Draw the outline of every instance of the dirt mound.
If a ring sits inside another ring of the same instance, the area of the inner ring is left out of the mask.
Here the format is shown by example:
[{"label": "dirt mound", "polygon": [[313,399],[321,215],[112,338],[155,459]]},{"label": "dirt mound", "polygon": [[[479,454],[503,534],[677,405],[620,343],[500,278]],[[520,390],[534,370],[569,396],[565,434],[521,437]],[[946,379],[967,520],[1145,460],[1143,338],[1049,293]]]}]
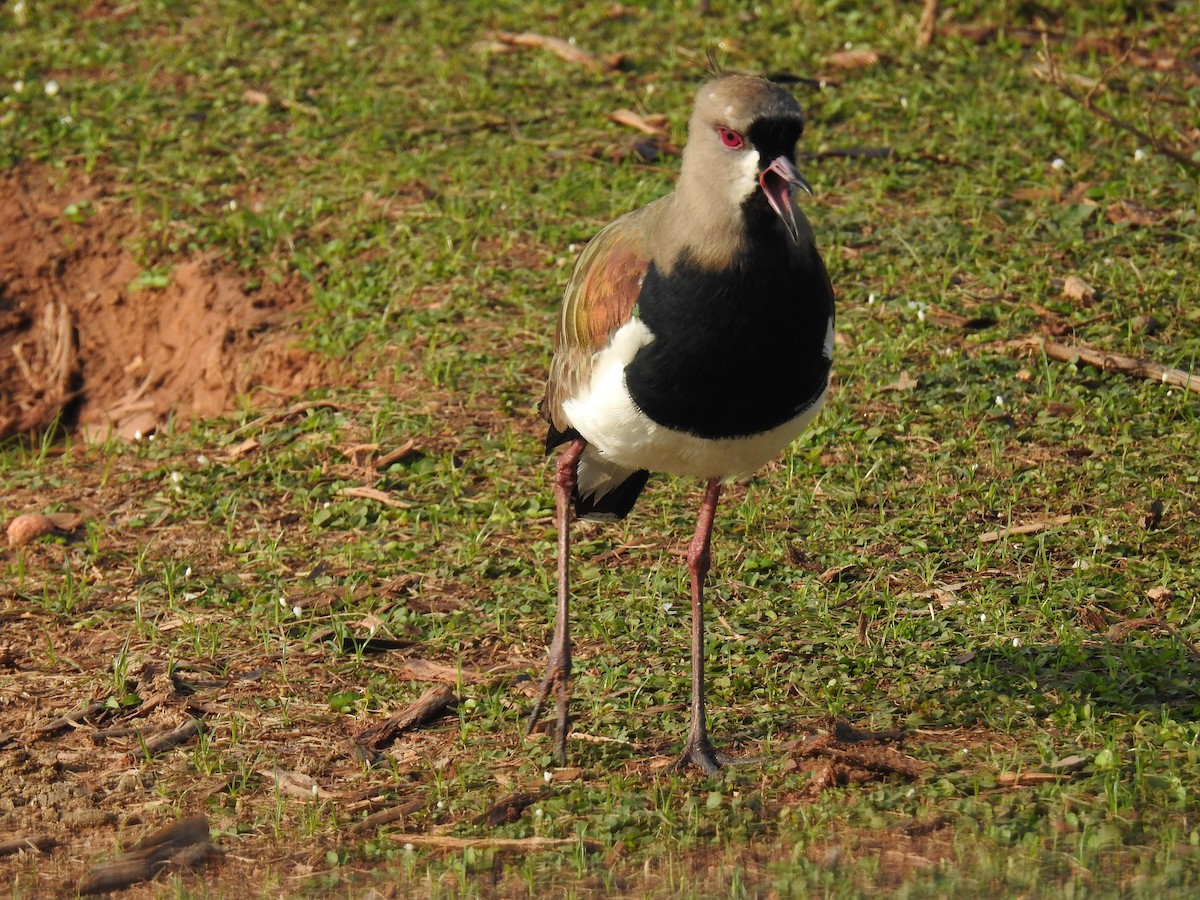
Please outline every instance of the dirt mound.
[{"label": "dirt mound", "polygon": [[247,291],[241,279],[202,258],[177,262],[168,270],[145,272],[127,248],[141,224],[93,182],[57,189],[41,171],[20,168],[0,174],[0,438],[47,428],[55,421],[101,436],[111,429],[128,439],[161,426],[170,416],[181,422],[234,409],[236,398],[256,388],[272,388],[272,396],[298,393],[318,382],[322,367],[319,359],[295,346],[300,334],[294,313],[309,297],[299,279]]}]

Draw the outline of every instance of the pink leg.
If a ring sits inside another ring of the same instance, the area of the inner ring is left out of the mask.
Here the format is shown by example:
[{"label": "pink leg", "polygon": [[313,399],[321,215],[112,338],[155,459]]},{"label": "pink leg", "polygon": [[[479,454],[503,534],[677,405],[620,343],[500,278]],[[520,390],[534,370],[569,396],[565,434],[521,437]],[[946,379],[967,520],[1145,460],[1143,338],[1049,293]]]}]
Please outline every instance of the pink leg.
[{"label": "pink leg", "polygon": [[569,635],[569,530],[571,515],[571,501],[576,482],[578,461],[587,445],[585,440],[577,439],[561,454],[557,463],[554,489],[556,504],[556,520],[558,532],[558,587],[556,621],[545,673],[526,731],[527,736],[541,717],[544,705],[553,686],[556,693],[556,719],[555,752],[559,765],[566,765],[566,740],[569,727],[568,709],[570,697],[571,646]]},{"label": "pink leg", "polygon": [[678,770],[692,763],[709,774],[716,774],[722,765],[739,761],[714,750],[708,738],[705,718],[703,591],[705,578],[710,566],[710,550],[712,529],[717,505],[721,491],[721,480],[714,478],[707,482],[697,521],[696,529],[689,547],[688,562],[691,585],[692,613],[692,645],[691,649],[692,675],[691,718],[688,737],[683,753],[672,768]]}]

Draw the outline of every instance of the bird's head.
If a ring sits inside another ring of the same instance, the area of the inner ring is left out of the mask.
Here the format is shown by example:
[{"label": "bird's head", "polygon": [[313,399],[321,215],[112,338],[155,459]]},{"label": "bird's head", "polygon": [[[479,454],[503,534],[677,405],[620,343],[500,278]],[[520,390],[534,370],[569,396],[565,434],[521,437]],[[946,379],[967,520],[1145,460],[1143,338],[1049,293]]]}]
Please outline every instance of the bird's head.
[{"label": "bird's head", "polygon": [[703,197],[710,216],[743,217],[749,227],[769,226],[774,220],[782,223],[793,243],[800,243],[801,230],[792,196],[796,186],[812,193],[811,187],[795,168],[795,147],[805,125],[801,109],[791,94],[781,87],[758,77],[730,74],[707,82],[697,94],[684,155],[680,189]]}]

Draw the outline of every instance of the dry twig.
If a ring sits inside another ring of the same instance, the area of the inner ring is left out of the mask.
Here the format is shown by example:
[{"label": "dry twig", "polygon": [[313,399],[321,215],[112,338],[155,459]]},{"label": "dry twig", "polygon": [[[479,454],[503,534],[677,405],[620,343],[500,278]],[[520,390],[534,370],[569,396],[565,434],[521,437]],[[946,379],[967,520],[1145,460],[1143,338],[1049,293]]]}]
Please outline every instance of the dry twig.
[{"label": "dry twig", "polygon": [[0,858],[18,853],[24,850],[33,850],[44,852],[52,849],[59,843],[54,836],[47,834],[35,834],[7,840],[0,842]]},{"label": "dry twig", "polygon": [[[144,745],[144,753],[148,756],[153,756],[164,750],[186,742],[198,734],[202,726],[198,719],[189,717],[183,724],[172,730],[154,735],[146,739]],[[132,757],[136,758],[142,755],[143,747],[131,752]]]},{"label": "dry twig", "polygon": [[1061,773],[1031,772],[1016,772],[1014,773],[1001,773],[996,780],[998,785],[1004,787],[1017,787],[1032,786],[1069,780],[1070,775]]},{"label": "dry twig", "polygon": [[936,32],[936,24],[939,8],[939,0],[925,0],[920,21],[918,27],[917,46],[921,48],[929,47],[932,43]]},{"label": "dry twig", "polygon": [[978,540],[982,543],[991,543],[1015,535],[1035,534],[1053,527],[1069,523],[1073,517],[1068,514],[1064,514],[1047,519],[1021,525],[1016,525],[994,531],[990,531],[980,535]]},{"label": "dry twig", "polygon": [[525,852],[582,845],[589,850],[601,849],[602,845],[599,841],[575,838],[557,838],[535,837],[508,839],[504,838],[466,838],[422,833],[410,834],[401,833],[388,836],[394,843],[456,851],[468,849],[478,849],[513,852]]},{"label": "dry twig", "polygon": [[1084,345],[1067,345],[1049,341],[1041,341],[1041,348],[1049,358],[1065,362],[1079,361],[1108,372],[1116,372],[1200,392],[1200,377],[1179,369],[1171,368],[1144,358],[1137,358],[1100,350]]},{"label": "dry twig", "polygon": [[429,802],[423,795],[408,800],[373,813],[351,827],[351,832],[358,834],[364,834],[372,832],[379,828],[410,816],[427,806]]},{"label": "dry twig", "polygon": [[450,706],[457,703],[457,698],[449,685],[439,684],[429,688],[413,703],[400,713],[361,731],[354,739],[355,744],[367,750],[378,751],[393,741],[401,732],[438,717]]}]

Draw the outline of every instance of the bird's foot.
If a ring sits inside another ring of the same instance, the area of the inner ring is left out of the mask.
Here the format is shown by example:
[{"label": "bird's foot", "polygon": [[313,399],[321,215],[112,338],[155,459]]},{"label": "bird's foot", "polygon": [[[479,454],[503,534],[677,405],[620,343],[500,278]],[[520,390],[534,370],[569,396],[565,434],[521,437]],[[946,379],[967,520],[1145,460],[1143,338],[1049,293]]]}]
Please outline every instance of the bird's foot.
[{"label": "bird's foot", "polygon": [[555,758],[560,766],[566,766],[566,740],[570,724],[569,714],[568,716],[570,659],[569,651],[565,653],[552,651],[550,658],[532,710],[529,717],[525,733],[526,737],[530,736],[542,716],[548,698],[553,688],[556,697],[555,742]]},{"label": "bird's foot", "polygon": [[690,765],[694,765],[710,776],[718,774],[723,767],[754,764],[762,761],[763,757],[753,757],[741,758],[731,756],[714,748],[706,735],[690,736],[680,757],[668,767],[667,772],[679,773]]}]

